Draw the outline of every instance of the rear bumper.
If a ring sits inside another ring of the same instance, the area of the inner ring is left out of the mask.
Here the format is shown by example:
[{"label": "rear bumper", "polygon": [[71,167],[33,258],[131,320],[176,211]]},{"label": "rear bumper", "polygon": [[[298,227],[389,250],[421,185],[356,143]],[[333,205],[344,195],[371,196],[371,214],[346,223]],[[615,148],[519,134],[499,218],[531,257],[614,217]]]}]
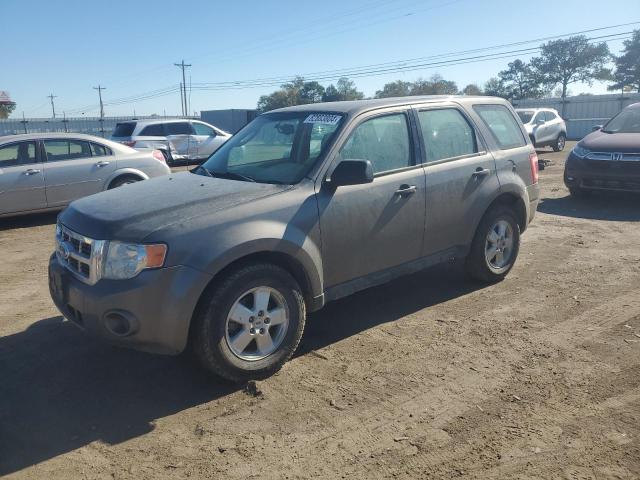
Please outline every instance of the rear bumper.
[{"label": "rear bumper", "polygon": [[[209,275],[186,266],[178,266],[145,271],[131,280],[101,280],[94,285],[87,285],[76,278],[57,261],[53,254],[49,262],[49,288],[52,299],[62,314],[90,335],[110,343],[154,353],[169,354],[179,354],[186,347],[191,319],[200,295],[210,280]],[[119,329],[113,327],[124,324],[127,328]]]},{"label": "rear bumper", "polygon": [[564,178],[565,185],[569,188],[578,188],[586,190],[603,190],[633,192],[640,192],[640,162],[610,161],[612,160],[600,161],[588,160],[582,159],[576,156],[571,152],[568,157],[565,165]]}]

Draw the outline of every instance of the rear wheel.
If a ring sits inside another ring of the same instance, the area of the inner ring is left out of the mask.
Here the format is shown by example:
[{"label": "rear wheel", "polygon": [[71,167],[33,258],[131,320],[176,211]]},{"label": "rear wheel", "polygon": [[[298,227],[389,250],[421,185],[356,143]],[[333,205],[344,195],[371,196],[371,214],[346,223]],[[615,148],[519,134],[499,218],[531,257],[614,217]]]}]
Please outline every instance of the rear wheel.
[{"label": "rear wheel", "polygon": [[474,278],[481,281],[491,283],[503,280],[515,263],[519,251],[520,237],[520,230],[513,210],[505,206],[498,206],[488,210],[477,229],[466,264],[467,272]]},{"label": "rear wheel", "polygon": [[561,133],[560,133],[556,140],[556,141],[552,147],[554,151],[554,152],[558,152],[564,150],[566,143],[566,138],[565,134]]},{"label": "rear wheel", "polygon": [[236,382],[265,378],[277,372],[296,350],[304,330],[306,314],[304,301],[300,288],[294,278],[282,268],[269,264],[258,264],[240,268],[230,274],[204,297],[195,317],[191,340],[194,352],[203,366],[217,375]]},{"label": "rear wheel", "polygon": [[139,177],[131,175],[124,175],[119,177],[118,177],[111,182],[109,186],[109,189],[117,188],[127,184],[135,183],[141,180]]}]

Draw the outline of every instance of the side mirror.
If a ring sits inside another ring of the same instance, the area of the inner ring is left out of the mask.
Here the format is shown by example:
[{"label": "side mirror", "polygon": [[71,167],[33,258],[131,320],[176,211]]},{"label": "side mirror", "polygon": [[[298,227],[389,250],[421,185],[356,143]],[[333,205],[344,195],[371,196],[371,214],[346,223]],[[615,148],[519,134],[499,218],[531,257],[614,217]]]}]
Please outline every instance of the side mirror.
[{"label": "side mirror", "polygon": [[603,125],[595,125],[592,127],[592,131],[598,131],[602,129],[603,127]]},{"label": "side mirror", "polygon": [[333,171],[327,181],[329,184],[335,187],[341,186],[365,184],[373,182],[374,177],[372,163],[368,160],[351,159],[347,160],[342,160]]}]

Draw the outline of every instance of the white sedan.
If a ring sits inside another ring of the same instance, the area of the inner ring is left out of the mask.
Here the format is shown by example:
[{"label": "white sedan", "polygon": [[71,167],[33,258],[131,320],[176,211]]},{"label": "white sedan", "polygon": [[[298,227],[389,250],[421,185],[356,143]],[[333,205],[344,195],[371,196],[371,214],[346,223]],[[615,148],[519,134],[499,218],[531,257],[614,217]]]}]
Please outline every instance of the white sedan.
[{"label": "white sedan", "polygon": [[121,144],[90,135],[67,133],[43,133],[39,134],[13,135],[0,137],[0,217],[62,209],[75,199],[96,193],[100,191],[171,173],[160,150],[141,152]]}]

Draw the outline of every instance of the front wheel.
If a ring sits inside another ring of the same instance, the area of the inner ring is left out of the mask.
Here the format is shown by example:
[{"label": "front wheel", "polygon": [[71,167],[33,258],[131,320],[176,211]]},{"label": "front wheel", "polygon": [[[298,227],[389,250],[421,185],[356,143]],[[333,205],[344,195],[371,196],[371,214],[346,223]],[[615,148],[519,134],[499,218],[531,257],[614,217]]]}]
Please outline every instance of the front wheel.
[{"label": "front wheel", "polygon": [[295,280],[286,270],[272,264],[258,264],[240,268],[231,273],[209,292],[205,294],[195,318],[191,341],[197,357],[205,368],[222,377],[237,382],[265,378],[277,372],[294,353],[302,337],[306,316],[305,305],[300,287]]},{"label": "front wheel", "polygon": [[556,140],[556,141],[552,147],[554,151],[555,152],[559,152],[563,150],[564,150],[566,143],[566,137],[564,133],[560,133]]},{"label": "front wheel", "polygon": [[470,253],[466,261],[466,268],[471,277],[484,282],[493,283],[503,280],[514,265],[519,252],[520,238],[520,229],[512,209],[505,206],[499,206],[493,208],[486,213],[479,225],[473,240]]}]

